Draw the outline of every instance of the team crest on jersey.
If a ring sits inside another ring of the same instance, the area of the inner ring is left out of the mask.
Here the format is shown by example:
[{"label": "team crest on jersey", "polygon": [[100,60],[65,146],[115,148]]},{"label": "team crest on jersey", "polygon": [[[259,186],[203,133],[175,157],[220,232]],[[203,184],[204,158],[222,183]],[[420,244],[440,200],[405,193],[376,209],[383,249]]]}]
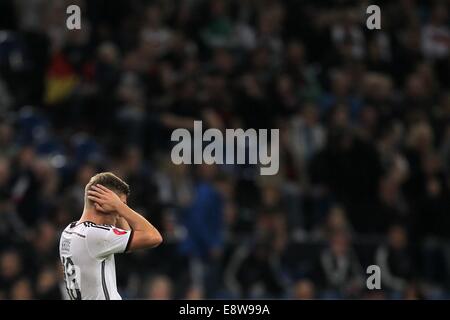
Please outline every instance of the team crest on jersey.
[{"label": "team crest on jersey", "polygon": [[71,244],[70,240],[68,240],[64,239],[61,244],[61,250],[64,251],[70,251],[70,242]]},{"label": "team crest on jersey", "polygon": [[122,231],[118,229],[114,228],[113,227],[113,232],[117,235],[123,235],[127,233],[126,231]]}]

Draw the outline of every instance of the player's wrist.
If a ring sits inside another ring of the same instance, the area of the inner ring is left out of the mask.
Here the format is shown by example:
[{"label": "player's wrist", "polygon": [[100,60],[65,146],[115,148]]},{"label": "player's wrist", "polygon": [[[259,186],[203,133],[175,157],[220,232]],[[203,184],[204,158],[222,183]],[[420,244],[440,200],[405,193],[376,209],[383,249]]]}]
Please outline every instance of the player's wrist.
[{"label": "player's wrist", "polygon": [[122,202],[120,202],[116,204],[116,210],[121,217],[123,217],[123,213],[127,210],[125,210],[128,206],[124,203]]}]

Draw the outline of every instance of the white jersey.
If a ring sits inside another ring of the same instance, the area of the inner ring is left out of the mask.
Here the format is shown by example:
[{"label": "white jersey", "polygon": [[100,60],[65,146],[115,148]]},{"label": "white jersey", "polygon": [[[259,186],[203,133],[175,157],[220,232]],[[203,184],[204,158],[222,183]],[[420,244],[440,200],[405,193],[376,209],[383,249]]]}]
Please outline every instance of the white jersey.
[{"label": "white jersey", "polygon": [[117,290],[114,254],[126,252],[131,241],[133,232],[130,230],[124,230],[108,225],[99,225],[92,222],[86,222],[78,223],[74,222],[67,226],[61,235],[59,248],[60,254],[60,258],[64,268],[64,277],[66,284],[67,292],[71,300],[122,300]]}]

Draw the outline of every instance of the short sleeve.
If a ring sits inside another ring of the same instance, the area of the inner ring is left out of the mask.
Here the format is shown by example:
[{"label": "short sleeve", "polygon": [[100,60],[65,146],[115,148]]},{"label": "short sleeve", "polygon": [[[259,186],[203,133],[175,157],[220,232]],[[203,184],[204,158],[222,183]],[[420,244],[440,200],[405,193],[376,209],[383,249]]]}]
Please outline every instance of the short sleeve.
[{"label": "short sleeve", "polygon": [[125,230],[118,228],[114,227],[92,226],[87,233],[87,243],[90,254],[94,257],[98,258],[102,258],[112,254],[123,253],[127,251],[132,238],[133,232],[132,230]]}]

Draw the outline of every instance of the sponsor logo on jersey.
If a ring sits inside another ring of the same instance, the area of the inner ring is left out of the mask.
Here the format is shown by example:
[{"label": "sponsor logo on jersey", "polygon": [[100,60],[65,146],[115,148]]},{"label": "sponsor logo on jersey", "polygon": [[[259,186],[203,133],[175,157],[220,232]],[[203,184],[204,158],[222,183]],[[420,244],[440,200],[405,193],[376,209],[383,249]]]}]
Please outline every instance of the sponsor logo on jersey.
[{"label": "sponsor logo on jersey", "polygon": [[113,227],[113,232],[117,235],[123,235],[127,233],[126,231],[122,231],[118,229],[114,228]]}]

